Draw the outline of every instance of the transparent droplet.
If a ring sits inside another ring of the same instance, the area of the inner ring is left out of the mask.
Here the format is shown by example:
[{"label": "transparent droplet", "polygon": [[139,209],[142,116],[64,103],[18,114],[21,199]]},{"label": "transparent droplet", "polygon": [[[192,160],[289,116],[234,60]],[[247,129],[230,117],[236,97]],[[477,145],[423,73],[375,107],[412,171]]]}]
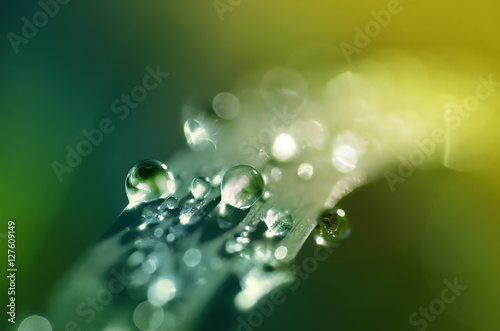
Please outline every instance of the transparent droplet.
[{"label": "transparent droplet", "polygon": [[218,116],[224,119],[231,119],[235,118],[238,114],[240,110],[240,104],[238,99],[235,95],[226,92],[222,92],[215,96],[212,105],[215,112]]},{"label": "transparent droplet", "polygon": [[149,287],[147,295],[150,303],[155,306],[161,306],[173,299],[176,293],[176,288],[175,284],[172,280],[165,278],[161,278]]},{"label": "transparent droplet", "polygon": [[283,237],[287,235],[291,230],[293,226],[293,219],[288,211],[281,210],[273,208],[268,210],[263,220],[266,224],[268,228],[267,235],[272,237],[273,236]]},{"label": "transparent droplet", "polygon": [[264,189],[264,182],[260,173],[252,167],[247,165],[239,165],[229,169],[224,175],[221,187],[221,198],[223,202],[240,209],[245,209],[249,208],[257,202],[262,196]]},{"label": "transparent droplet", "polygon": [[321,216],[318,221],[315,238],[317,243],[321,245],[339,244],[346,240],[350,236],[351,230],[350,223],[343,209],[332,208],[325,211]]},{"label": "transparent droplet", "polygon": [[283,133],[278,135],[275,140],[272,147],[272,154],[276,160],[284,162],[289,160],[296,156],[297,152],[297,145],[293,137],[288,134]]},{"label": "transparent droplet", "polygon": [[302,163],[304,164],[300,164],[297,171],[298,176],[303,179],[309,179],[313,176],[313,172],[314,170],[312,165],[308,163]]},{"label": "transparent droplet", "polygon": [[133,315],[133,319],[135,326],[139,329],[143,331],[151,331],[156,329],[162,324],[164,317],[164,313],[162,308],[154,305],[148,301],[144,301],[137,306],[134,311]]},{"label": "transparent droplet", "polygon": [[194,178],[191,184],[191,192],[194,198],[197,199],[202,199],[206,197],[210,192],[211,188],[211,185],[209,181],[204,177],[197,177],[195,178]]},{"label": "transparent droplet", "polygon": [[192,248],[186,251],[183,257],[184,263],[189,267],[193,267],[198,265],[201,261],[202,256],[200,251],[198,249]]},{"label": "transparent droplet", "polygon": [[211,137],[205,126],[202,122],[202,120],[194,119],[190,119],[185,122],[184,127],[184,133],[188,144],[192,149],[197,150],[204,150],[210,147],[214,147],[215,143]]},{"label": "transparent droplet", "polygon": [[129,171],[126,179],[125,188],[128,199],[133,204],[151,200],[169,195],[175,193],[176,185],[173,174],[165,164],[157,160],[145,160],[134,165]]},{"label": "transparent droplet", "polygon": [[179,202],[178,199],[172,196],[170,197],[169,197],[158,206],[158,210],[161,212],[165,212],[169,210],[173,210],[177,208],[179,206]]},{"label": "transparent droplet", "polygon": [[41,316],[35,315],[28,317],[22,321],[17,330],[20,331],[51,331],[53,330],[49,321],[45,318]]}]

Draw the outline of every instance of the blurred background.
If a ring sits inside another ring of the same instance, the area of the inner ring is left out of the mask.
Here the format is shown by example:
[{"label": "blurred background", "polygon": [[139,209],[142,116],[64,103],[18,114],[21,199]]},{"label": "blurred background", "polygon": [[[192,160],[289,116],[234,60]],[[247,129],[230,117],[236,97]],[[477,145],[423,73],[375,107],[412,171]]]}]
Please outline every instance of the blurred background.
[{"label": "blurred background", "polygon": [[[374,19],[371,11],[386,10],[392,1],[327,2],[321,1],[230,1],[164,2],[72,1],[59,5],[58,11],[36,34],[13,47],[11,31],[22,37],[23,17],[31,18],[41,7],[36,1],[17,2],[10,0],[1,3],[3,42],[1,57],[0,142],[2,184],[0,213],[4,226],[0,233],[6,234],[8,219],[16,220],[17,301],[19,317],[40,311],[46,294],[79,255],[105,231],[127,204],[123,181],[130,166],[139,160],[150,158],[165,160],[186,147],[180,110],[185,99],[198,90],[217,92],[230,89],[246,72],[287,64],[298,49],[313,44],[320,44],[331,50],[328,62],[339,68],[349,64],[339,45],[344,42],[354,45],[355,29]],[[440,296],[446,279],[468,287],[463,293],[427,326],[432,330],[497,330],[500,326],[497,310],[500,306],[499,221],[497,210],[500,186],[497,136],[487,134],[498,125],[498,109],[491,105],[489,125],[462,140],[464,150],[470,145],[486,146],[487,159],[470,152],[469,161],[480,160],[477,165],[458,171],[443,167],[417,172],[391,193],[383,177],[357,190],[342,201],[341,206],[349,213],[354,228],[352,237],[312,274],[297,291],[285,293],[287,300],[260,326],[259,330],[321,328],[340,330],[411,330],[420,328],[409,324],[409,316]],[[497,59],[500,53],[498,3],[493,1],[468,2],[419,0],[401,2],[390,23],[351,59],[359,60],[381,50],[397,48],[411,53],[425,51],[452,63],[474,82],[478,76],[491,74],[500,81]],[[54,161],[65,163],[67,145],[74,147],[84,138],[82,131],[97,128],[102,118],[111,118],[116,127],[71,173],[64,173],[62,182],[56,177],[52,165]],[[112,102],[142,82],[147,66],[155,68],[157,64],[170,75],[121,121],[111,109]],[[297,262],[312,254],[312,245],[309,241]],[[1,277],[0,288],[7,289],[6,277]],[[4,235],[0,240],[6,256],[6,239]],[[474,91],[474,85],[462,87],[464,91]]]}]

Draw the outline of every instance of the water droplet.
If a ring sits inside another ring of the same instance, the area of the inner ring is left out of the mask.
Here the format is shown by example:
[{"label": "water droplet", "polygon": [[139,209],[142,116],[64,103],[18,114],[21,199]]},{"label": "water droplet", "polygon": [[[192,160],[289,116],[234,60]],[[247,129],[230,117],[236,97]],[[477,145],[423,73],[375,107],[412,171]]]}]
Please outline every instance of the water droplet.
[{"label": "water droplet", "polygon": [[190,119],[185,122],[184,127],[184,133],[188,144],[192,149],[197,150],[204,150],[211,146],[215,148],[215,144],[207,130],[202,123],[201,120]]},{"label": "water droplet", "polygon": [[298,176],[303,179],[309,179],[313,176],[313,172],[314,170],[312,165],[308,163],[302,163],[304,164],[300,164],[297,171]]},{"label": "water droplet", "polygon": [[288,211],[285,211],[272,208],[268,210],[263,220],[266,224],[268,228],[267,235],[270,236],[274,236],[283,237],[287,235],[291,230],[293,226],[293,220],[291,216]]},{"label": "water droplet", "polygon": [[284,162],[289,160],[293,158],[297,153],[297,145],[293,137],[286,133],[282,133],[277,136],[272,147],[272,154],[276,160]]},{"label": "water droplet", "polygon": [[184,263],[189,267],[193,267],[198,265],[201,261],[202,256],[200,251],[198,249],[192,248],[186,251],[183,257]]},{"label": "water droplet", "polygon": [[150,303],[155,306],[161,306],[173,299],[176,293],[176,287],[173,281],[169,279],[165,278],[161,278],[149,287],[147,295]]},{"label": "water droplet", "polygon": [[178,199],[172,196],[170,197],[169,197],[158,206],[158,210],[163,213],[167,211],[168,210],[172,210],[176,209],[179,205],[179,203]]},{"label": "water droplet", "polygon": [[333,244],[333,245],[341,243],[349,237],[351,232],[350,223],[346,216],[345,211],[341,209],[333,208],[325,211],[321,216],[318,221],[315,238],[317,243],[321,245],[328,245]]},{"label": "water droplet", "polygon": [[238,114],[240,110],[240,106],[238,98],[234,95],[226,92],[222,92],[215,96],[212,105],[215,112],[218,116],[222,118],[227,120],[235,118]]},{"label": "water droplet", "polygon": [[257,202],[262,196],[264,189],[264,182],[260,173],[252,167],[247,165],[239,165],[229,169],[224,175],[221,187],[221,198],[223,202],[240,209],[245,209],[249,208]]},{"label": "water droplet", "polygon": [[197,177],[195,178],[194,178],[191,184],[191,192],[194,198],[197,199],[202,199],[206,197],[210,192],[211,188],[210,182],[205,178],[203,177]]},{"label": "water droplet", "polygon": [[23,320],[19,326],[18,331],[51,331],[53,330],[49,321],[45,318],[41,316],[35,315],[33,315]]},{"label": "water droplet", "polygon": [[126,180],[125,187],[126,193],[130,203],[134,204],[155,199],[161,197],[165,197],[175,192],[176,188],[175,180],[173,174],[165,164],[157,160],[145,160],[134,165],[129,171]]},{"label": "water droplet", "polygon": [[148,301],[144,301],[137,306],[134,311],[133,315],[133,319],[135,326],[139,329],[143,331],[151,331],[156,329],[162,324],[164,317],[164,313],[162,308],[155,306]]}]

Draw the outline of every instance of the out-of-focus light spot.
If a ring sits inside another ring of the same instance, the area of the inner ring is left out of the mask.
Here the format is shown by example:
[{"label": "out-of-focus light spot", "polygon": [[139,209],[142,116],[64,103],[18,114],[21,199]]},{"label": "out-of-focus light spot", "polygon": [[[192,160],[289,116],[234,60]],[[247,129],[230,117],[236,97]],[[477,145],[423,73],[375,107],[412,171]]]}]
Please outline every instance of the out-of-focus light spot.
[{"label": "out-of-focus light spot", "polygon": [[363,140],[354,134],[348,131],[347,131],[338,135],[338,136],[334,143],[333,154],[332,160],[334,165],[337,170],[341,172],[346,173],[353,171],[356,167],[358,162],[359,157],[364,153],[364,146],[365,144]]},{"label": "out-of-focus light spot", "polygon": [[345,215],[345,211],[342,209],[338,209],[337,212],[338,215],[342,217],[346,216]]},{"label": "out-of-focus light spot", "polygon": [[274,254],[275,258],[278,260],[282,260],[287,257],[288,251],[286,246],[281,246],[277,248]]},{"label": "out-of-focus light spot", "polygon": [[294,157],[297,153],[297,145],[293,137],[288,134],[283,133],[277,136],[274,142],[272,149],[272,153],[274,157],[279,161],[287,161]]},{"label": "out-of-focus light spot", "polygon": [[23,320],[19,326],[18,331],[51,331],[53,330],[49,321],[45,318],[41,316],[35,315],[33,315]]},{"label": "out-of-focus light spot", "polygon": [[226,92],[222,92],[214,97],[212,105],[215,112],[218,116],[222,118],[227,120],[235,118],[238,114],[240,110],[240,106],[238,98],[234,95]]},{"label": "out-of-focus light spot", "polygon": [[149,287],[147,295],[150,303],[155,306],[161,306],[173,299],[176,293],[176,286],[172,280],[166,278],[162,278],[155,283]]},{"label": "out-of-focus light spot", "polygon": [[164,317],[164,313],[162,308],[154,305],[148,301],[144,301],[137,306],[134,311],[133,315],[133,319],[135,326],[139,329],[143,331],[151,331],[156,329],[162,324]]},{"label": "out-of-focus light spot", "polygon": [[186,251],[183,257],[184,262],[188,267],[192,267],[197,266],[201,261],[202,255],[199,249],[191,248]]},{"label": "out-of-focus light spot", "polygon": [[312,165],[308,163],[302,163],[304,164],[300,164],[297,171],[298,176],[303,179],[310,179],[313,175],[314,170]]}]

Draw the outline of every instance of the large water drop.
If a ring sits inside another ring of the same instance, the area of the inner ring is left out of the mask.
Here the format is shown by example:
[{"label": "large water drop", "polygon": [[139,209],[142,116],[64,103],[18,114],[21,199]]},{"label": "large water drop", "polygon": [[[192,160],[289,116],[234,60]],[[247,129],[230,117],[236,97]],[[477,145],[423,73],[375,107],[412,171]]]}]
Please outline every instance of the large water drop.
[{"label": "large water drop", "polygon": [[229,169],[224,175],[221,186],[221,198],[223,202],[240,209],[245,209],[249,208],[259,200],[263,194],[264,190],[264,182],[260,173],[252,167],[247,165],[239,165]]},{"label": "large water drop", "polygon": [[323,245],[334,245],[339,244],[346,240],[350,236],[351,230],[350,223],[343,209],[332,208],[325,211],[321,216],[318,221],[318,226],[317,226],[315,239],[318,244]]},{"label": "large water drop", "polygon": [[174,193],[176,189],[176,184],[173,174],[165,164],[157,160],[144,160],[134,165],[129,171],[126,179],[125,188],[128,199],[133,204],[151,200],[158,198],[167,196]]}]

